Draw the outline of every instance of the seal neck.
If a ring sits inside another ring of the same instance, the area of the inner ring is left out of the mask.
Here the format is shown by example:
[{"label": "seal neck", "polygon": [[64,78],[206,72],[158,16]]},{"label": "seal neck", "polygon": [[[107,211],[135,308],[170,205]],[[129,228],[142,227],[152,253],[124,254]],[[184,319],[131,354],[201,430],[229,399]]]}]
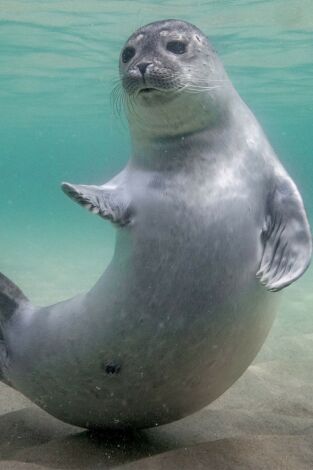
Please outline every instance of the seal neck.
[{"label": "seal neck", "polygon": [[177,168],[184,165],[190,158],[190,152],[193,158],[208,159],[210,154],[218,151],[220,153],[223,148],[228,146],[227,134],[230,128],[236,126],[237,117],[234,115],[232,101],[236,99],[236,108],[238,111],[238,102],[242,102],[237,93],[231,92],[226,97],[225,90],[222,98],[216,94],[212,96],[207,95],[204,99],[202,95],[187,95],[187,99],[184,99],[184,107],[181,102],[174,101],[159,109],[152,107],[143,110],[144,122],[138,119],[129,119],[133,151],[130,164],[143,169],[156,170],[167,170]]},{"label": "seal neck", "polygon": [[217,94],[181,92],[171,94],[170,92],[160,93],[157,92],[153,95],[139,98],[128,111],[128,116],[129,126],[133,141],[139,141],[168,138],[193,133],[214,125],[219,120],[222,113],[224,105]]}]

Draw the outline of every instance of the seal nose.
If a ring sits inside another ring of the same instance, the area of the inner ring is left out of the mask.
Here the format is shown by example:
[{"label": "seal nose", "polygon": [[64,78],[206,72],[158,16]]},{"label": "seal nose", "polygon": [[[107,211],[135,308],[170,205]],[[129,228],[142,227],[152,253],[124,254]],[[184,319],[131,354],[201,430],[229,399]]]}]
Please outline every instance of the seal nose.
[{"label": "seal nose", "polygon": [[145,62],[143,62],[137,65],[137,66],[141,73],[143,78],[147,68],[151,63]]}]

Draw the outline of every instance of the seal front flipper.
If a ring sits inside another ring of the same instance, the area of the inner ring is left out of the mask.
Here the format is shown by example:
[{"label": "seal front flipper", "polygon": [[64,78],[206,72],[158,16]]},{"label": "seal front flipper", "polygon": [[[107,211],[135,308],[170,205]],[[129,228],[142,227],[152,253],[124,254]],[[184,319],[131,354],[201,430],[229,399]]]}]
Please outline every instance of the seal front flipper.
[{"label": "seal front flipper", "polygon": [[88,185],[75,185],[68,183],[62,183],[62,189],[70,198],[90,211],[123,227],[131,222],[131,214],[129,201],[124,190],[122,188],[114,186],[113,189],[110,183],[102,186]]},{"label": "seal front flipper", "polygon": [[312,239],[309,225],[301,197],[295,185],[287,175],[283,177],[281,175],[275,187],[274,192],[269,195],[267,206],[267,215],[264,228],[262,232],[262,240],[264,245],[264,249],[260,267],[257,276],[262,284],[272,291],[277,291],[289,285],[301,276],[310,264],[312,249]]}]

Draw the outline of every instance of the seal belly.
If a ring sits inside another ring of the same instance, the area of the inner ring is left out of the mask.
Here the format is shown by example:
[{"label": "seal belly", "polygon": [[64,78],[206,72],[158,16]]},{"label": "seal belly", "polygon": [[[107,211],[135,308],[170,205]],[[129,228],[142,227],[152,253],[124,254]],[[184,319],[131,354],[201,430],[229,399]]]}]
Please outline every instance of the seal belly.
[{"label": "seal belly", "polygon": [[[255,222],[256,212],[240,200],[232,202],[231,206],[225,201],[221,211],[217,211],[202,198],[205,207],[193,204],[191,195],[185,192],[179,200],[169,197],[160,199],[147,192],[147,207],[143,204],[138,211],[135,226],[118,231],[115,256],[107,271],[88,295],[36,312],[23,334],[24,346],[15,344],[12,349],[19,353],[12,378],[16,380],[16,387],[53,415],[74,424],[90,427],[117,427],[134,426],[145,427],[172,421],[199,409],[217,397],[237,379],[251,362],[266,337],[274,316],[273,298],[258,282],[255,275],[261,255],[260,231]],[[145,400],[144,410],[138,400],[138,395]],[[49,336],[44,334],[49,318]],[[88,401],[88,411],[81,413]]]},{"label": "seal belly", "polygon": [[[70,301],[65,312],[63,303],[36,314],[28,327],[29,342],[24,328],[23,339],[25,347],[15,345],[15,351],[21,351],[14,368],[17,388],[50,413],[68,422],[86,427],[147,427],[172,421],[199,409],[217,397],[237,379],[251,362],[264,340],[274,318],[274,299],[257,281],[255,274],[259,248],[256,230],[249,226],[249,218],[231,227],[223,219],[215,217],[215,224],[207,222],[205,236],[199,236],[199,230],[191,231],[189,225],[184,228],[181,220],[167,221],[156,236],[152,222],[145,226],[150,228],[141,241],[138,233],[119,231],[116,255],[104,276],[84,300],[84,309],[80,299]],[[247,224],[248,239],[245,244],[238,242],[243,223]],[[51,319],[49,337],[43,337],[47,313]],[[75,301],[79,303],[80,318],[76,317]],[[176,225],[181,228],[176,238],[171,231],[177,229]],[[42,331],[38,315],[43,319]]]}]

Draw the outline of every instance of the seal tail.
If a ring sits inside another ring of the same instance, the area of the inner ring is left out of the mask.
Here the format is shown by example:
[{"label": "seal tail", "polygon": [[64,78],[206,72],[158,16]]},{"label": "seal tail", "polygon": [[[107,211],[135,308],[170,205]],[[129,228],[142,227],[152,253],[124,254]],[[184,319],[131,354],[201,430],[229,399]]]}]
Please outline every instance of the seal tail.
[{"label": "seal tail", "polygon": [[10,383],[5,379],[5,375],[4,373],[7,360],[7,351],[5,343],[5,337],[4,333],[6,324],[14,314],[21,305],[29,302],[27,298],[19,288],[11,281],[7,277],[0,273],[0,379],[6,383]]}]

